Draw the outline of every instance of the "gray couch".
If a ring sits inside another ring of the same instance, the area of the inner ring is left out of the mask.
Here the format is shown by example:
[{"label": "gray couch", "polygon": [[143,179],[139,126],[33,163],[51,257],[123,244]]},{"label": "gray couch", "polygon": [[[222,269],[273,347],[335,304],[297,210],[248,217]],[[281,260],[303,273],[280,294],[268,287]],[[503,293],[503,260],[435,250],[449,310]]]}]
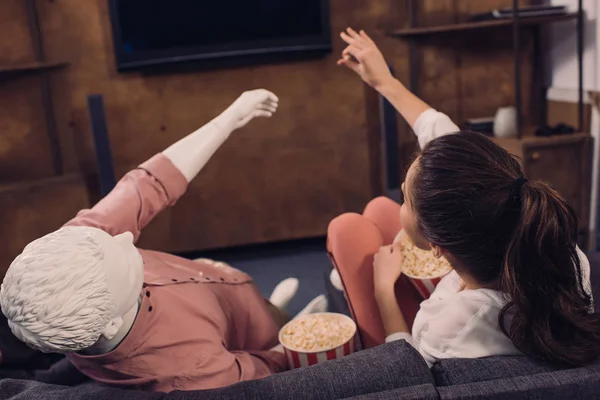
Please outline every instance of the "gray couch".
[{"label": "gray couch", "polygon": [[[53,369],[35,372],[29,375],[1,375],[7,378],[0,380],[0,399],[36,399],[94,400],[139,399],[184,400],[207,399],[211,400],[248,399],[457,399],[600,399],[600,362],[589,367],[573,369],[559,369],[533,361],[525,357],[494,357],[483,359],[456,359],[443,361],[437,364],[430,370],[417,351],[403,341],[399,341],[351,355],[343,359],[276,375],[265,379],[240,383],[223,389],[200,391],[174,392],[168,394],[127,391],[103,387],[91,382],[82,382],[81,377],[65,359],[54,365]],[[592,284],[596,300],[600,298],[600,275],[596,266],[600,263],[600,254],[593,254],[589,257],[592,264]],[[343,307],[344,303],[339,297],[340,293],[329,287],[328,291],[331,305]]]},{"label": "gray couch", "polygon": [[439,363],[430,370],[418,353],[403,340],[349,356],[343,360],[329,362],[309,368],[291,371],[261,380],[244,382],[223,389],[202,391],[174,392],[167,394],[148,393],[107,388],[89,383],[74,387],[61,386],[26,380],[5,379],[0,382],[0,399],[87,399],[91,400],[140,399],[184,400],[201,399],[219,400],[234,399],[380,399],[519,399],[523,398],[556,399],[587,399],[600,398],[600,363],[590,367],[567,370],[559,370],[531,361],[524,357],[499,357],[471,360],[450,360]]}]

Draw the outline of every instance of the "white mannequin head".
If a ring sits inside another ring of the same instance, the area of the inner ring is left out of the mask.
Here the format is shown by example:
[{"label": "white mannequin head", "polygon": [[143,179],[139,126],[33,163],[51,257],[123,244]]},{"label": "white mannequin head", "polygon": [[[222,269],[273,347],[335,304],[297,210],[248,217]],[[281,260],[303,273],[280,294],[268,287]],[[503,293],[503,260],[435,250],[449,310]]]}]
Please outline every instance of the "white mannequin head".
[{"label": "white mannequin head", "polygon": [[128,232],[113,237],[100,229],[88,227],[64,227],[29,244],[13,262],[7,272],[0,290],[0,302],[2,311],[7,318],[12,332],[25,343],[44,352],[67,352],[84,350],[92,346],[100,339],[110,340],[116,335],[123,323],[122,317],[137,304],[143,282],[143,262],[141,256],[133,244],[133,235]]}]

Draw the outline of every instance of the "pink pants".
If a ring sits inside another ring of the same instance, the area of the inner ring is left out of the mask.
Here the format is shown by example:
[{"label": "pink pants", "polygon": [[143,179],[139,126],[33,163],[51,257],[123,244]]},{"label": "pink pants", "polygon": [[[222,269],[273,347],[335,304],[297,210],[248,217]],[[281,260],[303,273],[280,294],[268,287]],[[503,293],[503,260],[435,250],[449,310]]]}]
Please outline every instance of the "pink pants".
[{"label": "pink pants", "polygon": [[[339,272],[344,288],[345,295],[352,315],[358,326],[360,338],[364,348],[370,348],[384,343],[386,336],[374,294],[372,264],[374,255],[382,245],[391,244],[401,228],[399,219],[400,205],[386,197],[379,197],[369,203],[362,214],[350,213],[343,214],[334,219],[329,225],[327,244],[329,254],[334,266]],[[396,295],[398,303],[410,328],[411,328],[422,298],[406,277],[402,276],[396,285]]]}]

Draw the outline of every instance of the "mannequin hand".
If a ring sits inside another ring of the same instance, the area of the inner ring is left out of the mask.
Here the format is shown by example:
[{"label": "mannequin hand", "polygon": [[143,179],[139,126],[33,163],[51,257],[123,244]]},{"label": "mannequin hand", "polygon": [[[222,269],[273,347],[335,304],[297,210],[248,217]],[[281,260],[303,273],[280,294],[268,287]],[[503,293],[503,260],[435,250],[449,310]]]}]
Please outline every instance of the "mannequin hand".
[{"label": "mannequin hand", "polygon": [[378,252],[374,256],[373,266],[374,276],[375,293],[382,291],[393,290],[395,284],[402,272],[402,255],[398,247],[394,247],[392,244],[387,246],[382,246]]},{"label": "mannequin hand", "polygon": [[349,45],[342,51],[342,58],[336,63],[346,66],[358,74],[367,84],[376,89],[387,82],[394,79],[385,60],[381,52],[371,38],[362,29],[359,34],[351,28],[347,28],[346,32],[341,32],[341,38]]},{"label": "mannequin hand", "polygon": [[242,93],[238,99],[227,108],[219,118],[226,118],[228,123],[232,123],[234,129],[239,129],[246,125],[248,122],[257,117],[271,117],[273,113],[277,110],[279,100],[276,95],[264,89],[257,89]]}]

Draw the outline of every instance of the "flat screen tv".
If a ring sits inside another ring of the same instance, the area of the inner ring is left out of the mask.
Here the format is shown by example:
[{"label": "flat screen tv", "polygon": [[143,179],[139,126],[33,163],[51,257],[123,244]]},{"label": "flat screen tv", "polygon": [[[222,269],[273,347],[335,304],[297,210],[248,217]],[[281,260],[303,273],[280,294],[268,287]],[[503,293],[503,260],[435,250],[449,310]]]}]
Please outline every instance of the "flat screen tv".
[{"label": "flat screen tv", "polygon": [[268,58],[292,56],[301,57],[331,52],[331,38],[328,0],[109,0],[117,67],[120,71],[178,64],[208,64],[221,61],[244,63]]}]

